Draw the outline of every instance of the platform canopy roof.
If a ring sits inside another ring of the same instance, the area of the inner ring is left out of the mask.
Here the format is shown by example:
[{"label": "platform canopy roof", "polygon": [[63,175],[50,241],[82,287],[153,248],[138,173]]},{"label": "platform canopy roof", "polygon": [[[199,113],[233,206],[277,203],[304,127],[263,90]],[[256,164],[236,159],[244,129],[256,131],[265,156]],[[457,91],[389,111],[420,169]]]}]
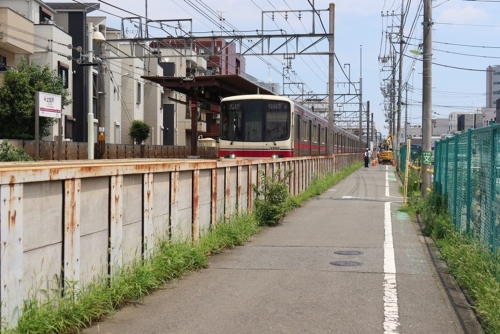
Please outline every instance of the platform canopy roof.
[{"label": "platform canopy roof", "polygon": [[159,84],[165,88],[173,90],[184,94],[191,95],[196,92],[199,99],[207,100],[214,103],[219,104],[221,98],[237,95],[252,94],[277,95],[276,94],[250,81],[239,75],[215,75],[213,76],[198,76],[190,78],[165,76],[143,76],[142,78]]}]

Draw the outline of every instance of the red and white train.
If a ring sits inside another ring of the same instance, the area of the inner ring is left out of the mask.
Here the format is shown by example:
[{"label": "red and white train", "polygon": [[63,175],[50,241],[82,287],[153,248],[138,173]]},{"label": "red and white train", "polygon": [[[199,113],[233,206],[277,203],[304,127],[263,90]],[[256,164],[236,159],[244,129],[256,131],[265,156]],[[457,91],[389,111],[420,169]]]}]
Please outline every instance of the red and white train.
[{"label": "red and white train", "polygon": [[[220,125],[219,154],[221,158],[254,158],[271,157],[275,158],[305,156],[328,155],[328,120],[303,107],[287,97],[256,94],[258,95],[242,95],[223,98],[220,105]],[[334,153],[358,152],[359,148],[359,138],[353,134],[341,128],[334,126]]]}]

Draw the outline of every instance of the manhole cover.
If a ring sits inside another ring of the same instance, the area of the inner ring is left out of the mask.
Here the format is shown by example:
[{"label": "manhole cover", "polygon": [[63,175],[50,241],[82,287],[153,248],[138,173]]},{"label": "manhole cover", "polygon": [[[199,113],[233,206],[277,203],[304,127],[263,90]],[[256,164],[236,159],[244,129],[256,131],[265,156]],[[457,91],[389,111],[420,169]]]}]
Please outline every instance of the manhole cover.
[{"label": "manhole cover", "polygon": [[342,250],[340,251],[336,251],[333,253],[340,255],[360,255],[364,253],[362,251],[348,250]]},{"label": "manhole cover", "polygon": [[340,266],[361,266],[362,264],[362,263],[354,261],[334,261],[329,263],[333,264],[331,265]]}]

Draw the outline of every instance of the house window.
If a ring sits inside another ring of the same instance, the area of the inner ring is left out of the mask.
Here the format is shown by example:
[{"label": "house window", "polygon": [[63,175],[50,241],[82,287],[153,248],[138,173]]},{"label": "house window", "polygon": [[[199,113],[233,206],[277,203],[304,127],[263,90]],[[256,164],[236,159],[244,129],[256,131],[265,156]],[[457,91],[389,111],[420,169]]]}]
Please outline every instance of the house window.
[{"label": "house window", "polygon": [[6,71],[7,69],[7,58],[4,56],[0,54],[0,71]]},{"label": "house window", "polygon": [[137,96],[136,103],[139,104],[141,103],[141,84],[139,81],[137,84]]},{"label": "house window", "polygon": [[65,138],[68,139],[72,140],[73,138],[73,129],[75,124],[75,120],[72,116],[68,115],[64,115],[65,119],[64,120],[65,124],[64,125],[64,130]]},{"label": "house window", "polygon": [[63,82],[63,87],[67,89],[69,86],[69,65],[62,63],[59,60],[58,65],[58,72]]},{"label": "house window", "polygon": [[45,24],[52,23],[52,13],[47,9],[41,6],[39,8],[39,24]]},{"label": "house window", "polygon": [[120,124],[116,122],[115,123],[115,144],[120,144],[121,142],[121,133]]}]

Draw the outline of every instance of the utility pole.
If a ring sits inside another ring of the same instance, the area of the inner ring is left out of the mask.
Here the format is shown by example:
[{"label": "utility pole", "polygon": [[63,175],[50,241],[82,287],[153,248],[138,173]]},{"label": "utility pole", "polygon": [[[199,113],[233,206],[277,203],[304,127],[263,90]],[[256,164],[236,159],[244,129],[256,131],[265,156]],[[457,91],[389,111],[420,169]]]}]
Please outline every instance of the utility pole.
[{"label": "utility pole", "polygon": [[[93,101],[93,70],[92,66],[88,66],[87,72],[88,76],[88,88],[87,105],[88,109],[87,120],[87,130],[88,157],[89,161],[94,159],[94,124]],[[93,23],[89,22],[87,25],[87,45],[87,61],[92,64],[93,60]]]},{"label": "utility pole", "polygon": [[360,46],[360,81],[359,100],[359,152],[363,152],[365,150],[364,149],[362,145],[362,136],[363,132],[362,119],[362,49]]},{"label": "utility pole", "polygon": [[334,150],[334,135],[333,131],[334,119],[334,34],[335,12],[335,4],[330,2],[329,9],[329,31],[330,35],[329,40],[329,75],[328,90],[329,114],[328,121],[329,119],[328,140],[328,154],[333,156]]},{"label": "utility pole", "polygon": [[408,97],[407,99],[408,91],[408,82],[406,82],[405,85],[405,123],[404,128],[405,138],[405,142],[407,141],[408,137],[407,129],[408,119]]},{"label": "utility pole", "polygon": [[393,155],[395,151],[395,146],[394,137],[396,133],[396,97],[395,93],[396,85],[396,64],[395,55],[393,50],[391,50],[392,55],[391,59],[392,61],[392,65],[391,88],[391,98],[390,96],[391,101],[390,105],[391,105],[390,113],[391,117],[391,129],[390,134],[391,134],[393,138],[392,142],[393,148],[392,146]]},{"label": "utility pole", "polygon": [[367,101],[367,135],[366,139],[367,143],[367,148],[370,148],[370,101]]},{"label": "utility pole", "polygon": [[374,115],[375,114],[371,113],[371,135],[370,140],[373,144],[374,142],[374,130],[375,132],[374,125]]},{"label": "utility pole", "polygon": [[[98,137],[98,159],[104,159],[105,149],[106,135],[105,130],[106,126],[105,121],[105,76],[106,68],[102,59],[105,52],[105,43],[99,43],[100,47],[100,59],[98,69],[98,128],[99,132]],[[100,29],[103,29],[99,32],[104,36],[105,32],[105,27],[101,25]]]},{"label": "utility pole", "polygon": [[431,164],[431,158],[432,154],[431,150],[432,102],[432,27],[433,23],[432,18],[432,0],[424,0],[423,40],[423,90],[422,113],[422,178],[421,191],[422,197],[426,196],[429,192],[431,184],[431,175],[428,170]]},{"label": "utility pole", "polygon": [[[392,151],[399,153],[399,148],[400,144],[399,142],[401,127],[401,116],[402,94],[402,85],[403,63],[403,38],[404,16],[404,0],[402,0],[401,9],[401,20],[399,34],[399,57],[398,90],[397,115],[397,126],[396,135],[394,136],[395,142],[395,147]],[[396,169],[399,170],[399,165],[400,164],[396,163]],[[400,161],[397,158],[396,161]]]}]

